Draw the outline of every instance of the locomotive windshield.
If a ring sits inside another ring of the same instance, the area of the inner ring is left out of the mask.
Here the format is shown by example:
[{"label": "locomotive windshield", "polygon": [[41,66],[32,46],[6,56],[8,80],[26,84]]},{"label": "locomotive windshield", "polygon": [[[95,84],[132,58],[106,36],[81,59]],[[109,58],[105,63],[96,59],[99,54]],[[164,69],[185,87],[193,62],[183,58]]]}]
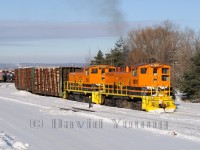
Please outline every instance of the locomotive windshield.
[{"label": "locomotive windshield", "polygon": [[169,72],[169,68],[162,68],[162,73],[164,74],[168,74]]},{"label": "locomotive windshield", "polygon": [[115,72],[115,68],[109,68],[109,72]]},{"label": "locomotive windshield", "polygon": [[132,74],[133,76],[137,76],[137,68],[132,70]]}]

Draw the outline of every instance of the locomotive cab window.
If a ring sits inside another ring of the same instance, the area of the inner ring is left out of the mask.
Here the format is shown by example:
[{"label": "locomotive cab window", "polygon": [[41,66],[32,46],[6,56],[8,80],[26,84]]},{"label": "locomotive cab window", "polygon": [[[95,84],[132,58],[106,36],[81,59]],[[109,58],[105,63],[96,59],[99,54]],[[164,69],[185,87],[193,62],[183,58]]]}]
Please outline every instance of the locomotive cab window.
[{"label": "locomotive cab window", "polygon": [[106,73],[105,72],[105,68],[102,68],[102,74]]},{"label": "locomotive cab window", "polygon": [[147,70],[147,68],[141,68],[141,74],[146,74]]},{"label": "locomotive cab window", "polygon": [[133,76],[137,76],[137,68],[132,70],[132,74]]},{"label": "locomotive cab window", "polygon": [[167,75],[162,75],[162,81],[168,81],[169,80],[169,76]]},{"label": "locomotive cab window", "polygon": [[86,70],[86,76],[90,75],[89,74],[89,70],[87,68]]},{"label": "locomotive cab window", "polygon": [[169,68],[162,68],[162,73],[165,74],[169,74]]},{"label": "locomotive cab window", "polygon": [[153,75],[157,75],[157,68],[153,68]]},{"label": "locomotive cab window", "polygon": [[109,68],[109,72],[115,72],[115,69],[113,68]]},{"label": "locomotive cab window", "polygon": [[97,74],[98,73],[98,69],[96,68],[92,68],[91,74],[92,73],[93,74]]}]

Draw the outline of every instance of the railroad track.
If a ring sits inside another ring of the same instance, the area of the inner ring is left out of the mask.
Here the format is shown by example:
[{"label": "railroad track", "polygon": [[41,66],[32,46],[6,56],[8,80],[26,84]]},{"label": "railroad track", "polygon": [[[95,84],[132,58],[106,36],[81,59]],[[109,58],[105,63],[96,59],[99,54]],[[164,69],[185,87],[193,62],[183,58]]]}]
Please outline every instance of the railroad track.
[{"label": "railroad track", "polygon": [[[178,112],[173,112],[172,115],[175,115],[186,116],[198,118],[200,119],[200,115],[194,115],[188,114],[189,112],[188,113]],[[190,113],[191,113],[191,112],[190,111]]]},{"label": "railroad track", "polygon": [[[191,122],[187,122],[182,120],[178,121],[176,119],[176,117],[180,115],[184,115],[184,113],[178,114],[175,113],[177,112],[172,113],[168,114],[170,113],[164,114],[166,113],[160,114],[151,114],[151,113],[134,110],[132,111],[136,111],[139,113],[138,115],[123,113],[119,111],[117,112],[110,112],[102,110],[95,110],[95,112],[92,108],[90,112],[89,110],[91,109],[86,109],[89,111],[83,111],[81,112],[87,113],[91,113],[100,117],[104,117],[108,119],[112,119],[116,118],[119,119],[123,119],[129,121],[145,121],[156,122],[167,121],[170,126],[169,130],[170,129],[174,129],[172,130],[181,129],[186,129],[195,131],[199,131],[200,133],[200,123],[197,125]],[[68,107],[67,109],[72,109],[74,108],[68,105],[64,105]],[[187,116],[199,117],[197,116],[189,115]],[[113,118],[109,117],[109,113]],[[171,118],[172,116],[174,120],[169,119]],[[119,110],[124,108],[118,108]],[[196,118],[192,120],[196,121]],[[84,108],[79,108],[82,109]],[[78,110],[77,112],[79,112]],[[176,121],[174,121],[175,119]],[[145,115],[147,116],[144,116]],[[164,118],[161,118],[162,117]]]}]

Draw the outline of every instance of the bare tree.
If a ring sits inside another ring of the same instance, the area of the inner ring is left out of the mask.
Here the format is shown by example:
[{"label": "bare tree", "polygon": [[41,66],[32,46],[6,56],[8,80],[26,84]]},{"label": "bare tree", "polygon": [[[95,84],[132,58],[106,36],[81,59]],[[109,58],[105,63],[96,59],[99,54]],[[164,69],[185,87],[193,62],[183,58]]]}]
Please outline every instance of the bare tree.
[{"label": "bare tree", "polygon": [[128,59],[129,61],[129,65],[131,65],[141,63],[146,63],[155,62],[164,63],[172,66],[172,83],[176,86],[184,71],[190,64],[190,59],[195,49],[194,43],[195,41],[194,35],[194,31],[190,29],[185,29],[187,30],[181,31],[179,30],[178,26],[168,21],[164,21],[161,25],[155,25],[151,27],[147,27],[143,28],[135,29],[129,32],[127,41],[129,46],[130,51]]},{"label": "bare tree", "polygon": [[92,56],[91,51],[89,48],[88,54],[85,59],[86,65],[89,66],[92,60]]}]

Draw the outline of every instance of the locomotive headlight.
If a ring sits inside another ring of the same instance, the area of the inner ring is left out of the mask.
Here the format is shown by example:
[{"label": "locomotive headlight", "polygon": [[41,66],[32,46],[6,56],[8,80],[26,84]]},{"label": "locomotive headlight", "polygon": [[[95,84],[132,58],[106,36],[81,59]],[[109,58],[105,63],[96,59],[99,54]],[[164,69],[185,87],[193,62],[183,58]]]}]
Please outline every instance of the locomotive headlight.
[{"label": "locomotive headlight", "polygon": [[151,86],[150,86],[145,87],[149,90],[154,90],[155,88]]},{"label": "locomotive headlight", "polygon": [[159,88],[164,90],[164,89],[168,88],[164,86],[159,86]]},{"label": "locomotive headlight", "polygon": [[159,87],[162,89],[164,89],[164,87],[162,86]]},{"label": "locomotive headlight", "polygon": [[149,90],[151,90],[153,88],[150,86],[145,87]]}]

